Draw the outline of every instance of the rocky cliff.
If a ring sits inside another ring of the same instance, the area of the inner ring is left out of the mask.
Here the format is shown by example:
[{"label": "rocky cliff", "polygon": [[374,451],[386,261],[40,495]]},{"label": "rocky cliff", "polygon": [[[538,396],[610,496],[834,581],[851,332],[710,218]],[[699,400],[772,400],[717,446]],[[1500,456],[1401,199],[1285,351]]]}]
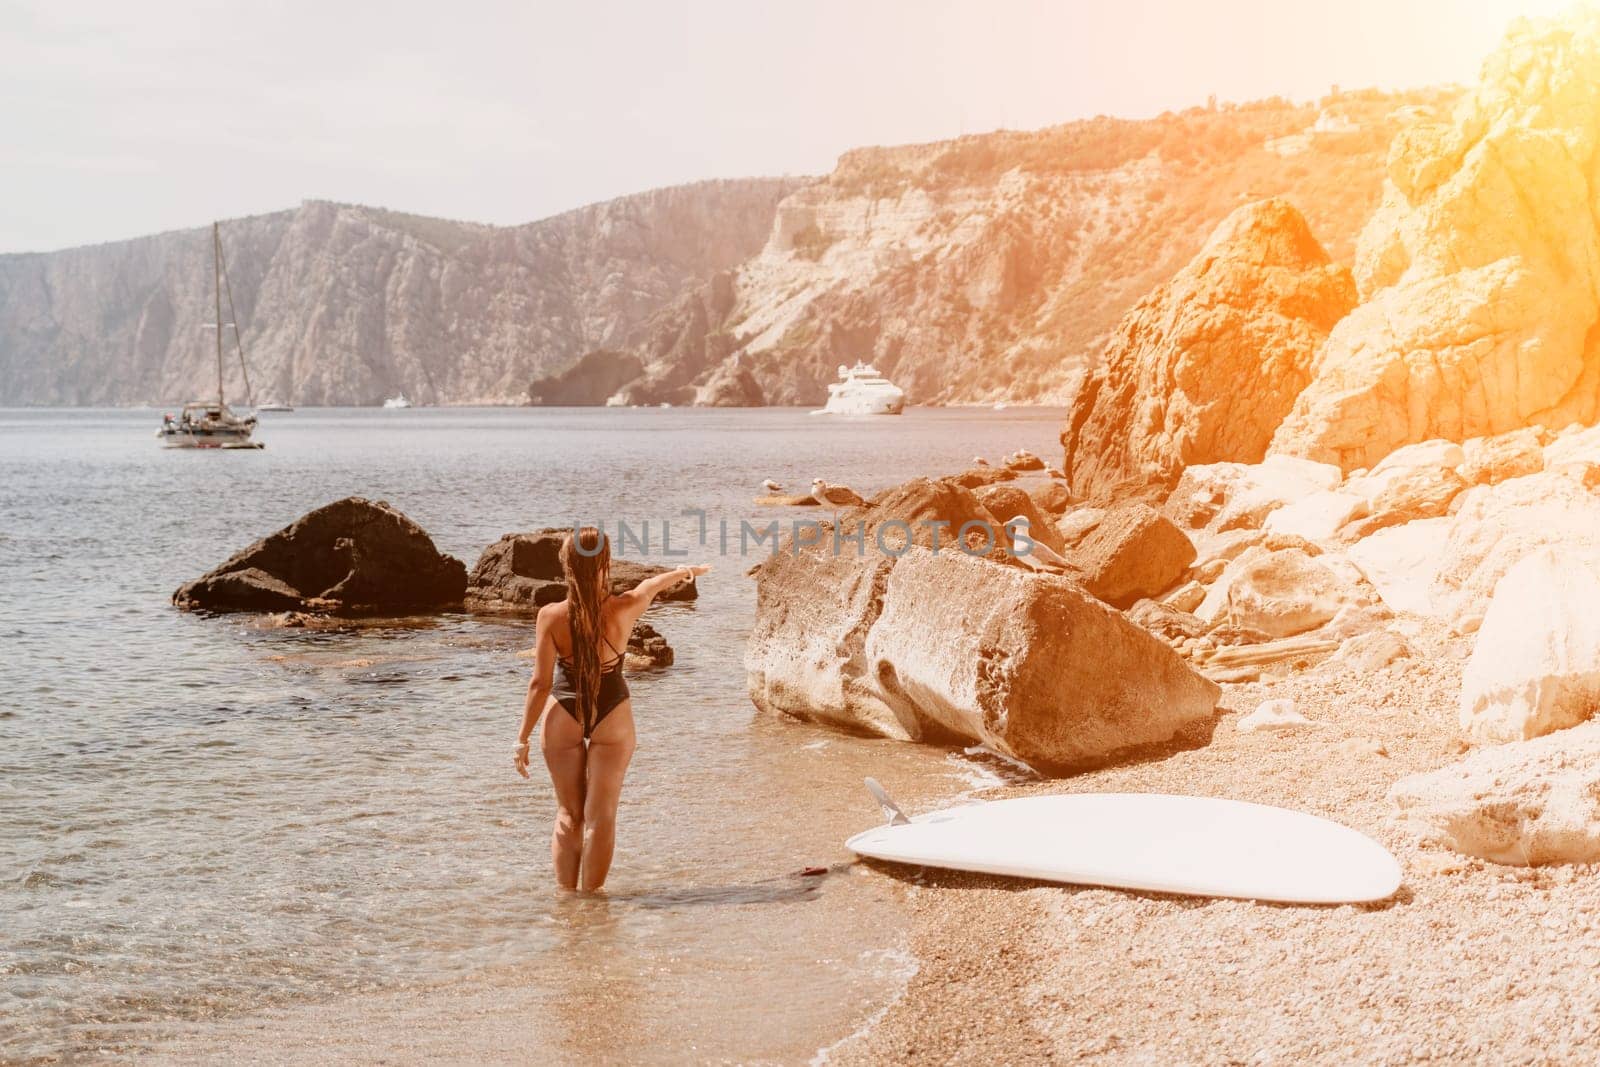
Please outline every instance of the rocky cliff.
[{"label": "rocky cliff", "polygon": [[[1337,262],[1353,258],[1357,233],[1379,203],[1387,148],[1397,134],[1448,113],[1455,91],[1340,93],[1303,105],[1280,100],[1192,109],[1142,121],[1098,118],[1029,133],[1004,131],[931,144],[849,151],[826,179],[711,182],[637,195],[520,227],[494,228],[313,201],[287,212],[228,222],[223,230],[256,393],[300,403],[373,403],[401,389],[420,402],[819,404],[839,364],[868,358],[905,388],[912,403],[1066,402],[1128,308],[1194,258],[1218,223],[1240,204],[1280,195],[1295,206]],[[171,402],[209,391],[213,370],[204,324],[212,318],[208,234],[196,230],[50,254],[0,256],[0,404]],[[230,366],[230,393],[242,385]]]},{"label": "rocky cliff", "polygon": [[719,367],[735,359],[770,404],[818,404],[840,364],[868,358],[907,390],[912,403],[1066,401],[1130,305],[1185,266],[1223,218],[1242,203],[1280,195],[1298,208],[1336,261],[1352,259],[1356,235],[1379,203],[1385,154],[1393,137],[1413,124],[1446,114],[1457,94],[1439,89],[1405,94],[1341,93],[1304,106],[1280,100],[1186,111],[1138,121],[1099,118],[1030,133],[1001,132],[926,145],[856,150],[842,157],[834,173],[784,199],[764,248],[733,274],[726,308],[709,294],[657,313],[633,346],[647,368],[616,402],[702,402]]},{"label": "rocky cliff", "polygon": [[[779,200],[802,183],[787,178],[707,182],[625,197],[519,227],[490,227],[324,202],[308,202],[293,210],[223,223],[223,238],[256,399],[275,397],[302,404],[372,404],[398,391],[424,403],[522,402],[530,380],[565,369],[590,350],[618,347],[654,313],[715,273],[746,261],[768,239]],[[0,256],[0,405],[172,403],[214,390],[212,338],[200,326],[213,320],[210,229],[198,229],[52,253]],[[229,395],[243,396],[237,361],[228,361]]]},{"label": "rocky cliff", "polygon": [[1600,416],[1600,126],[1600,13],[1576,12],[1567,19],[1517,23],[1484,67],[1480,84],[1461,104],[1452,122],[1417,124],[1396,139],[1388,160],[1383,204],[1360,238],[1355,275],[1363,302],[1334,331],[1317,359],[1312,381],[1275,437],[1274,450],[1356,468],[1369,466],[1399,446],[1438,437],[1457,441],[1533,424],[1555,427]]},{"label": "rocky cliff", "polygon": [[1272,199],[1241,206],[1221,224],[1197,257],[1168,282],[1140,301],[1120,323],[1097,369],[1075,399],[1062,439],[1066,472],[1074,491],[1093,500],[1135,493],[1148,486],[1170,489],[1189,464],[1261,461],[1274,432],[1309,379],[1312,360],[1331,328],[1354,307],[1357,293],[1348,268],[1332,263],[1301,215],[1286,199]]}]

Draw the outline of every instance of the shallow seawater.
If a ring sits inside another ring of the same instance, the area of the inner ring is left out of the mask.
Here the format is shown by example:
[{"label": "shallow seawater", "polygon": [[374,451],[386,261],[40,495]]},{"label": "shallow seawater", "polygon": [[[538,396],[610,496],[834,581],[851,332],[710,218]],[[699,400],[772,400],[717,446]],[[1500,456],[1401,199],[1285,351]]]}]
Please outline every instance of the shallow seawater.
[{"label": "shallow seawater", "polygon": [[[742,657],[754,602],[749,559],[694,545],[685,509],[704,509],[712,522],[794,517],[752,505],[765,477],[801,489],[816,475],[869,492],[918,473],[945,473],[1022,446],[1053,456],[1060,411],[914,410],[897,419],[833,420],[789,410],[318,410],[262,415],[263,452],[162,452],[151,411],[0,411],[0,1060],[67,1058],[156,1047],[173,1035],[216,1038],[259,1012],[488,976],[548,995],[551,1018],[574,1025],[550,1027],[557,1049],[575,1058],[802,1060],[866,1022],[905,978],[899,886],[851,867],[842,840],[880,818],[859,782],[871,773],[910,802],[930,803],[984,785],[997,771],[985,758],[855,737],[757,715],[745,695]],[[673,543],[715,564],[695,605],[662,605],[647,616],[677,649],[672,669],[632,676],[640,743],[623,796],[619,845],[608,901],[578,900],[551,889],[547,843],[553,801],[547,781],[516,778],[509,757],[526,679],[530,625],[456,615],[332,631],[277,628],[264,618],[183,616],[168,603],[173,588],[313,507],[351,493],[392,502],[468,565],[501,533],[586,519],[651,523],[658,560],[660,520],[673,520]]]}]

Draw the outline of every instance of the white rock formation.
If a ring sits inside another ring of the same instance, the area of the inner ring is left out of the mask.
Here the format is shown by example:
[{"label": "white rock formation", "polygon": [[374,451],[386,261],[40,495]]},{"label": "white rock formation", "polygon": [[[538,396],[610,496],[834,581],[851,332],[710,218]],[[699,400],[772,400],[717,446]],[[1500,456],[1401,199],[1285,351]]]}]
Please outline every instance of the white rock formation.
[{"label": "white rock formation", "polygon": [[1367,514],[1371,506],[1368,497],[1340,490],[1319,490],[1300,499],[1287,504],[1270,513],[1265,519],[1264,528],[1271,533],[1294,535],[1313,541],[1330,540],[1346,524]]},{"label": "white rock formation", "polygon": [[1383,204],[1362,233],[1355,274],[1363,302],[1336,326],[1315,362],[1312,380],[1274,436],[1272,450],[1337,463],[1346,469],[1368,467],[1403,444],[1437,438],[1458,441],[1536,424],[1553,427],[1595,420],[1600,399],[1600,354],[1589,345],[1600,311],[1600,191],[1593,162],[1600,144],[1600,14],[1584,10],[1560,20],[1515,22],[1503,44],[1485,63],[1479,87],[1462,102],[1452,124],[1419,124],[1400,134],[1391,148]]},{"label": "white rock formation", "polygon": [[1498,581],[1463,677],[1459,719],[1464,732],[1476,741],[1503,742],[1533,738],[1584,722],[1600,708],[1600,609],[1600,570],[1597,561],[1544,547],[1525,556]]},{"label": "white rock formation", "polygon": [[1419,520],[1381,530],[1351,545],[1346,552],[1347,557],[1376,589],[1383,601],[1391,610],[1433,617],[1437,612],[1432,590],[1439,560],[1449,539],[1455,521],[1450,517]]},{"label": "white rock formation", "polygon": [[1285,698],[1265,700],[1251,713],[1241,718],[1237,724],[1237,730],[1244,733],[1262,731],[1275,731],[1315,725],[1296,709],[1292,700]]},{"label": "white rock formation", "polygon": [[1403,819],[1426,841],[1444,845],[1466,855],[1517,866],[1600,862],[1600,723],[1590,722],[1544,737],[1481,749],[1456,764],[1398,781],[1388,793]]},{"label": "white rock formation", "polygon": [[1336,489],[1344,477],[1337,466],[1285,456],[1271,456],[1256,464],[1226,462],[1187,467],[1162,509],[1181,527],[1218,531],[1261,527],[1271,512],[1316,493]]},{"label": "white rock formation", "polygon": [[1585,484],[1581,474],[1562,470],[1550,470],[1493,485],[1474,487],[1463,494],[1457,513],[1449,521],[1449,534],[1436,559],[1429,593],[1436,616],[1455,626],[1470,615],[1483,613],[1496,584],[1517,562],[1542,546],[1556,546],[1564,552],[1600,554],[1600,494]]},{"label": "white rock formation", "polygon": [[1312,630],[1331,620],[1341,608],[1355,601],[1355,592],[1327,566],[1298,548],[1263,553],[1243,562],[1227,588],[1227,615],[1232,624],[1263,632],[1274,638],[1290,636]]}]

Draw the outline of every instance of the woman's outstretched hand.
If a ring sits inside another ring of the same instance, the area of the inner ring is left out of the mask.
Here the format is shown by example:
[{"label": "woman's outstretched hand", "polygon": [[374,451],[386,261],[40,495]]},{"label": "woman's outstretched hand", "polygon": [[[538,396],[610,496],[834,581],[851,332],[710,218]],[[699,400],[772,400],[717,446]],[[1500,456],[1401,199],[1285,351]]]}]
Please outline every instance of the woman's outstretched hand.
[{"label": "woman's outstretched hand", "polygon": [[684,569],[688,571],[691,577],[698,577],[707,573],[713,568],[708,564],[699,564],[697,565],[687,565]]},{"label": "woman's outstretched hand", "polygon": [[529,777],[528,770],[530,755],[530,742],[522,742],[514,747],[514,765],[517,773],[525,779]]}]

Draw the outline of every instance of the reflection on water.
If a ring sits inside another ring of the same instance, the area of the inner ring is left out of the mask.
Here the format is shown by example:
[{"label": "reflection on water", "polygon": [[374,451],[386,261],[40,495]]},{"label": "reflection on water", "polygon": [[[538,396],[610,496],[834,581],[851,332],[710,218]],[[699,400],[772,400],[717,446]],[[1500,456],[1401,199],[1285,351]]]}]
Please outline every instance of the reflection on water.
[{"label": "reflection on water", "polygon": [[671,908],[741,904],[795,903],[812,900],[819,894],[822,883],[820,877],[796,874],[780,879],[772,879],[728,885],[698,886],[610,895],[613,901],[649,908]]},{"label": "reflection on water", "polygon": [[717,559],[697,605],[664,605],[650,617],[678,651],[673,669],[632,677],[640,742],[624,795],[610,896],[589,899],[555,891],[548,876],[549,784],[513,774],[510,747],[526,679],[527,624],[462,617],[287,628],[270,619],[180,616],[167,602],[173,588],[308,509],[347,494],[389,500],[467,562],[502,533],[565,522],[577,514],[646,520],[697,508],[734,520],[759,517],[751,501],[765,477],[802,486],[819,475],[869,492],[913,473],[959,469],[974,452],[1052,451],[1058,412],[914,412],[900,419],[831,422],[788,411],[325,411],[263,417],[264,452],[211,455],[158,450],[150,412],[0,412],[0,912],[0,1060],[149,1047],[174,1033],[260,1039],[238,1022],[266,1010],[495,975],[542,1002],[569,1052],[599,1058],[647,1048],[657,1058],[797,1059],[859,1025],[902,979],[888,960],[900,935],[897,887],[850,866],[840,842],[879,817],[859,780],[871,773],[908,804],[983,786],[996,761],[847,736],[756,716],[744,694],[741,655],[754,604],[747,559]]}]

